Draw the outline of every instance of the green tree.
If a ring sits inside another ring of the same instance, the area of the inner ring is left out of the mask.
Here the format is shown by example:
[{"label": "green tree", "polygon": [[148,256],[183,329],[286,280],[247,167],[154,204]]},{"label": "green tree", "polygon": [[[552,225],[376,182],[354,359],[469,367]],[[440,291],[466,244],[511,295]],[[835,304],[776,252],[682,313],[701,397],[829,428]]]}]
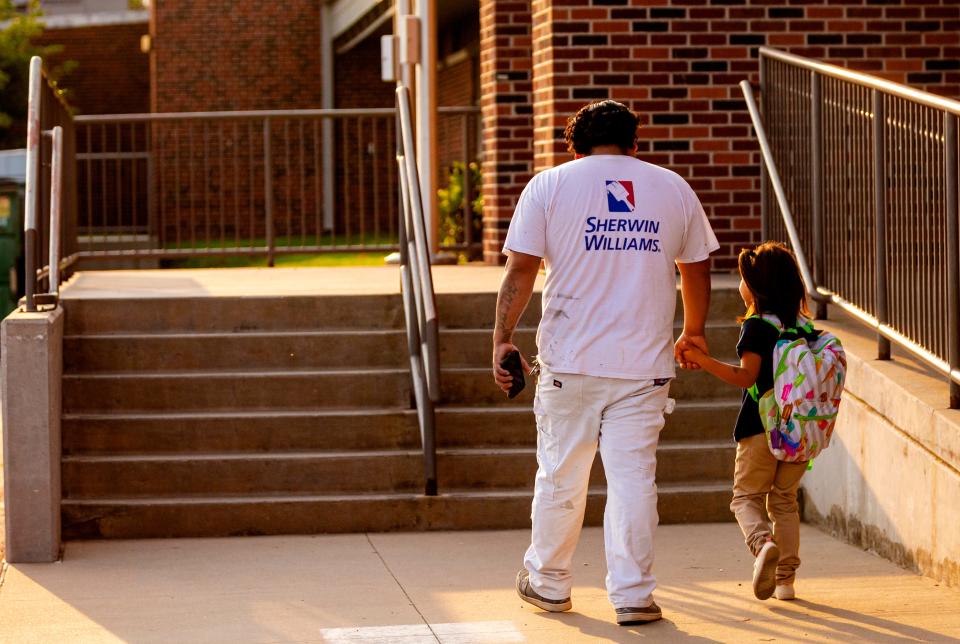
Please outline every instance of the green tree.
[{"label": "green tree", "polygon": [[[35,42],[43,33],[42,13],[38,0],[31,0],[25,8],[17,9],[11,0],[0,0],[0,148],[12,148],[21,147],[25,144],[27,99],[29,80],[29,61],[35,54],[47,60],[63,51],[62,45],[40,45]],[[56,83],[76,67],[76,62],[69,61],[53,67],[47,66],[48,77]]]}]

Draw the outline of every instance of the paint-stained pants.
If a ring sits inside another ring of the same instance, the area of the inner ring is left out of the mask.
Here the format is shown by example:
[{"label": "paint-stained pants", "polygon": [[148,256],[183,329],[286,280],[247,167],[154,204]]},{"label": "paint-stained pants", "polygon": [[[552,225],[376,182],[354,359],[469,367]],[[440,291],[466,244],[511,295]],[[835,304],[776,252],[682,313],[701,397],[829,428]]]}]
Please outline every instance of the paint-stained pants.
[{"label": "paint-stained pants", "polygon": [[607,480],[607,498],[604,517],[604,534],[608,573],[606,582],[609,598],[615,607],[649,607],[656,583],[652,572],[655,529],[657,525],[656,450],[668,399],[669,384],[569,374],[552,374],[544,367],[538,381],[534,406],[538,430],[538,467],[532,511],[532,541],[523,561],[535,591],[550,600],[569,598],[572,586],[571,563],[583,523],[589,479],[598,444]]},{"label": "paint-stained pants", "polygon": [[[734,513],[745,538],[746,544],[755,557],[766,540],[772,536],[781,553],[777,569],[777,585],[792,584],[799,564],[799,518],[797,494],[801,479],[806,470],[807,463],[788,463],[777,460],[770,451],[764,433],[741,439],[737,445],[736,461],[732,502],[730,508]],[[773,523],[772,532],[768,519],[768,514]]]}]

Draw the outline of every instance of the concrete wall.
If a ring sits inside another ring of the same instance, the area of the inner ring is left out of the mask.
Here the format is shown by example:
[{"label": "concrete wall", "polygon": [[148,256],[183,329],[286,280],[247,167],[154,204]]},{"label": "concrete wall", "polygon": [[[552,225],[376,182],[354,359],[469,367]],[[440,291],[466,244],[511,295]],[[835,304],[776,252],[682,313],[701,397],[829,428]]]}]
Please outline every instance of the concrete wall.
[{"label": "concrete wall", "polygon": [[60,477],[63,310],[59,308],[53,312],[33,313],[14,312],[3,321],[0,336],[2,359],[0,366],[0,395],[2,399],[4,500],[6,519],[6,560],[11,563],[54,562],[59,558],[61,481]]},{"label": "concrete wall", "polygon": [[960,410],[948,410],[946,381],[895,349],[893,362],[876,361],[876,339],[848,320],[823,324],[837,333],[847,349],[848,366],[847,386],[832,444],[815,462],[813,470],[804,477],[804,519],[825,527],[844,540],[874,552],[905,567],[954,586],[960,586],[960,470]]}]

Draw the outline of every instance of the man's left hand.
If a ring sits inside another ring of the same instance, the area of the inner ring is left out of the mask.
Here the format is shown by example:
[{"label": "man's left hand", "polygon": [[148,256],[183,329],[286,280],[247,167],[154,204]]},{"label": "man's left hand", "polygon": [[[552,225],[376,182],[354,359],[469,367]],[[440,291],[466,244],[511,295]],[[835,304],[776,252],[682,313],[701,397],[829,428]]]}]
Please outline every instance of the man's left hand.
[{"label": "man's left hand", "polygon": [[683,333],[678,339],[675,344],[675,361],[680,364],[681,368],[693,370],[699,369],[700,365],[694,362],[687,361],[684,357],[683,351],[693,348],[697,348],[705,354],[709,355],[709,351],[705,335],[698,335]]}]

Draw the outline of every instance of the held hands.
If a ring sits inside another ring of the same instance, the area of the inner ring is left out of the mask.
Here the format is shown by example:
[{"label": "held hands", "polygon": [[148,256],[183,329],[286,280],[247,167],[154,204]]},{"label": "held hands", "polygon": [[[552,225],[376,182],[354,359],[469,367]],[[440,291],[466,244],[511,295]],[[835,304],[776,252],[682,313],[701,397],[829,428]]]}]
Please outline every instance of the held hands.
[{"label": "held hands", "polygon": [[701,364],[704,358],[709,356],[709,350],[705,336],[683,333],[678,339],[675,344],[675,359],[683,369],[695,370],[701,368]]},{"label": "held hands", "polygon": [[[501,362],[513,351],[519,351],[519,349],[513,343],[505,342],[494,344],[492,361],[493,375],[495,381],[498,387],[505,393],[509,393],[513,379],[509,372],[500,366]],[[521,351],[520,358],[524,373],[528,375],[532,372]]]}]

